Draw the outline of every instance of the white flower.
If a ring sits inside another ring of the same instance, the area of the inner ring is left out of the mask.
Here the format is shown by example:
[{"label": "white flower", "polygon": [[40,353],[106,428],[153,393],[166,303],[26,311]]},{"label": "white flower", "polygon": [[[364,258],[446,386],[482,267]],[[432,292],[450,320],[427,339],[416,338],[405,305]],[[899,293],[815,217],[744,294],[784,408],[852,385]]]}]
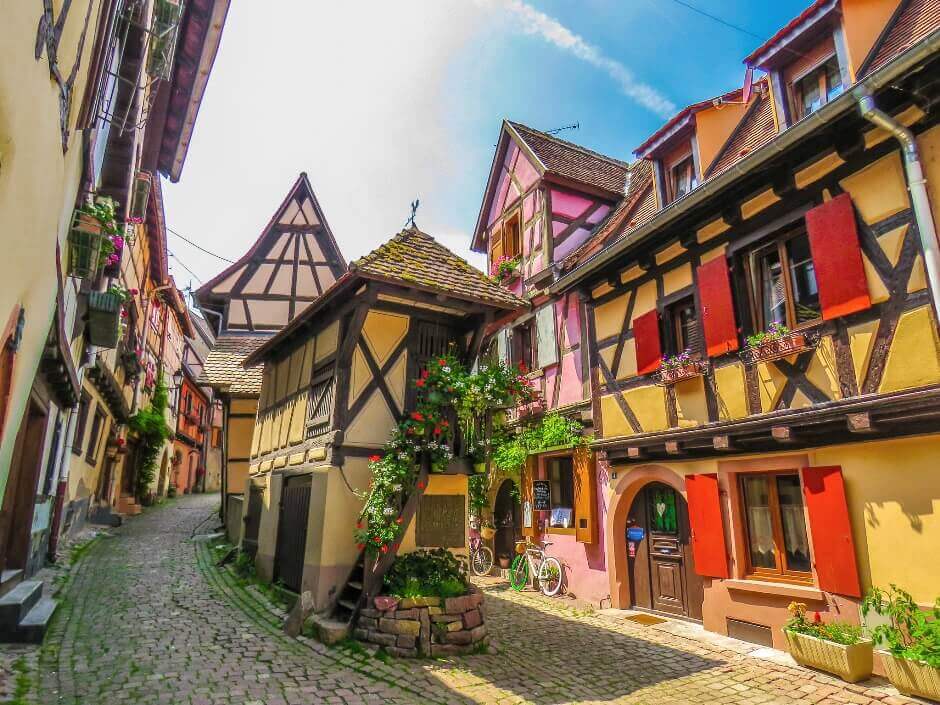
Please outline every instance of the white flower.
[{"label": "white flower", "polygon": [[452,369],[448,366],[445,366],[441,368],[443,373],[449,373],[451,370]]},{"label": "white flower", "polygon": [[397,491],[401,491],[403,487],[401,484],[396,484],[392,486],[393,490]]},{"label": "white flower", "polygon": [[392,507],[385,507],[382,513],[386,516],[391,516],[395,514],[396,510]]}]

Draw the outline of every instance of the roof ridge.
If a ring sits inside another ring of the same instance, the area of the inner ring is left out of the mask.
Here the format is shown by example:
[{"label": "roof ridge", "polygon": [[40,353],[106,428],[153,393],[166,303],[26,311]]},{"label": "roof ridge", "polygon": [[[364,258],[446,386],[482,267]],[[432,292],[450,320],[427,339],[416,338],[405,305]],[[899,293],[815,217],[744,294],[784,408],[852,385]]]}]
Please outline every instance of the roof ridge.
[{"label": "roof ridge", "polygon": [[536,134],[541,137],[552,141],[560,145],[580,151],[584,153],[604,160],[625,168],[629,169],[631,163],[604,154],[570,141],[562,139],[548,133],[515,121],[507,120],[506,122],[515,128],[519,128]]}]

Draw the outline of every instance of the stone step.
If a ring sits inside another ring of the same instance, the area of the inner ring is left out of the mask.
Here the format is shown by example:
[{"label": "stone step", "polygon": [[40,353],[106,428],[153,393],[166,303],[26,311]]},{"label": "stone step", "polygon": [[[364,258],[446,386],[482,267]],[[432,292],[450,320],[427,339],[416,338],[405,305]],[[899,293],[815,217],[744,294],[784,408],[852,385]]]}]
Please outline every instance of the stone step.
[{"label": "stone step", "polygon": [[21,621],[16,629],[17,641],[23,643],[42,643],[45,633],[58,606],[58,602],[51,598],[43,597],[26,615]]},{"label": "stone step", "polygon": [[0,599],[0,629],[7,631],[13,630],[40,599],[42,595],[43,585],[41,581],[22,581]]},{"label": "stone step", "polygon": [[351,588],[360,592],[362,591],[363,585],[360,581],[351,580],[346,584]]},{"label": "stone step", "polygon": [[22,581],[24,574],[23,569],[8,569],[0,572],[0,597],[6,594]]}]

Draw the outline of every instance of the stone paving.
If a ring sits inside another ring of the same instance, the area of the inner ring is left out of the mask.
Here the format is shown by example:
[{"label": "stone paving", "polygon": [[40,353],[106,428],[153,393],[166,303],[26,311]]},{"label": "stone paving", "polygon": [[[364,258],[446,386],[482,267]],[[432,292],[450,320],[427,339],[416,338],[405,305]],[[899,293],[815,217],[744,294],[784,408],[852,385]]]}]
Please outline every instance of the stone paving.
[{"label": "stone paving", "polygon": [[291,705],[309,703],[440,703],[444,704],[497,703],[628,703],[647,705],[694,703],[771,703],[841,705],[848,703],[898,705],[917,702],[897,695],[880,680],[852,686],[781,660],[754,657],[755,646],[702,634],[696,628],[676,622],[647,627],[625,620],[622,614],[573,608],[571,602],[509,591],[504,584],[487,580],[487,620],[493,640],[489,653],[437,661],[395,660],[351,646],[328,648],[305,639],[289,639],[280,632],[271,612],[253,592],[238,587],[211,563],[206,545],[190,538],[199,525],[208,530],[217,498],[193,495],[146,512],[89,548],[66,589],[64,603],[39,655],[34,692],[19,702],[95,705],[217,705]]}]

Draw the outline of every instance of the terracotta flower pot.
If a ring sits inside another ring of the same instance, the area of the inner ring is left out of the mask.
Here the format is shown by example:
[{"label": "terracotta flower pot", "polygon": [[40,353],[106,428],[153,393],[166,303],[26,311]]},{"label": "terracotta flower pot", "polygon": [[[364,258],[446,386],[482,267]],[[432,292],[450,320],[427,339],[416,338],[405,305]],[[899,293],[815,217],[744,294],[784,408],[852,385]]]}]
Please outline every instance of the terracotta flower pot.
[{"label": "terracotta flower pot", "polygon": [[502,569],[509,569],[511,565],[511,558],[506,555],[500,555],[497,560],[499,567]]},{"label": "terracotta flower pot", "polygon": [[783,629],[788,642],[790,653],[799,664],[832,673],[849,682],[857,682],[871,676],[873,660],[873,644],[871,640],[862,641],[851,645],[845,645],[821,639],[813,636]]},{"label": "terracotta flower pot", "polygon": [[940,701],[940,669],[932,667],[925,663],[898,657],[890,653],[891,652],[879,652],[888,679],[900,692],[906,695],[922,697],[936,701]]},{"label": "terracotta flower pot", "polygon": [[397,606],[399,602],[399,598],[392,596],[378,596],[374,598],[375,608],[381,611],[387,611],[394,610]]}]

